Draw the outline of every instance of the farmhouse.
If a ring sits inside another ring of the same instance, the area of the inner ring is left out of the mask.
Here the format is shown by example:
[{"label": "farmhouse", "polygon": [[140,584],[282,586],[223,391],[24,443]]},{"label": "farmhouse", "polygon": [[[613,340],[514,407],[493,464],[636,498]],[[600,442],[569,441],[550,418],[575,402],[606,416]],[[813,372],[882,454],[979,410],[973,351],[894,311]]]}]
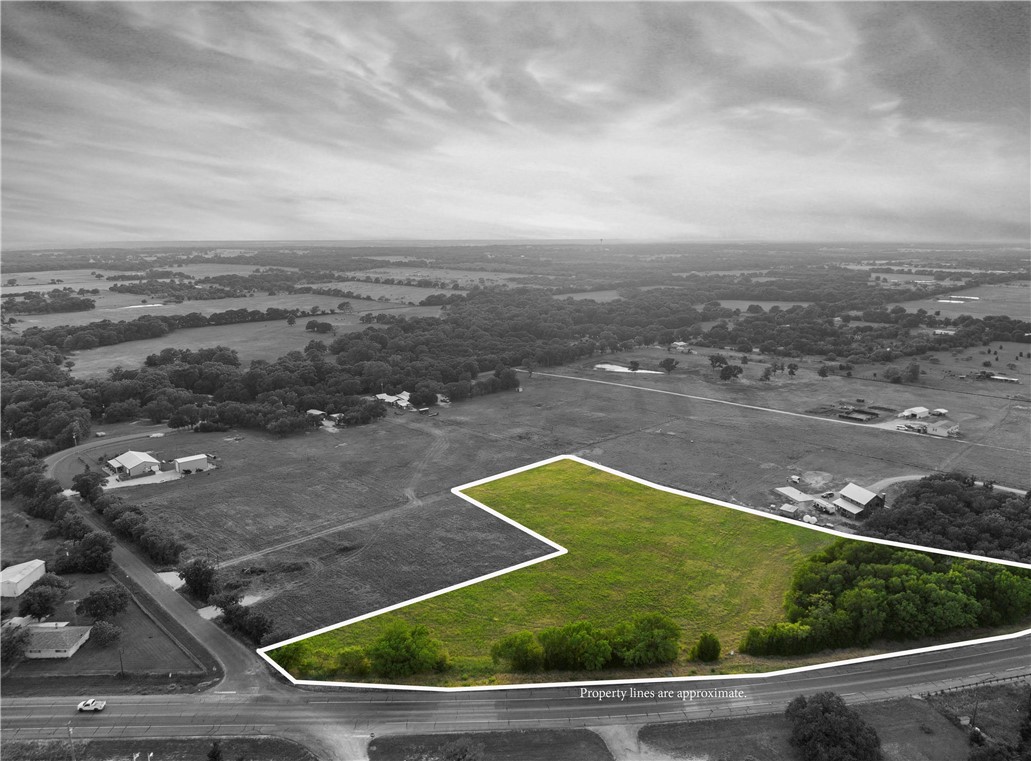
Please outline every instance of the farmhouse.
[{"label": "farmhouse", "polygon": [[410,395],[408,391],[403,391],[396,395],[393,395],[384,393],[376,394],[375,398],[390,406],[398,407],[404,409],[412,407],[409,400]]},{"label": "farmhouse", "polygon": [[883,507],[884,501],[882,496],[861,487],[853,483],[850,483],[840,491],[840,497],[833,502],[834,507],[841,513],[857,518],[865,515],[868,508],[873,509],[879,507]]},{"label": "farmhouse", "polygon": [[130,450],[115,458],[108,461],[108,465],[118,475],[131,478],[148,475],[159,468],[160,462],[149,454]]},{"label": "farmhouse", "polygon": [[925,407],[913,407],[905,410],[898,414],[898,418],[922,418],[930,416],[930,410]]},{"label": "farmhouse", "polygon": [[5,568],[0,574],[0,597],[18,597],[24,592],[37,580],[43,576],[46,571],[44,560],[35,559]]},{"label": "farmhouse", "polygon": [[200,454],[179,458],[173,460],[175,470],[180,473],[187,471],[194,472],[206,471],[212,467],[209,458],[208,454]]},{"label": "farmhouse", "polygon": [[813,501],[813,497],[798,490],[793,487],[788,486],[775,488],[775,492],[784,497],[792,504],[802,507],[807,507],[811,505]]},{"label": "farmhouse", "polygon": [[69,626],[67,622],[56,622],[51,624],[34,625],[28,626],[29,638],[25,652],[25,657],[29,659],[68,659],[88,640],[92,627],[74,626]]}]

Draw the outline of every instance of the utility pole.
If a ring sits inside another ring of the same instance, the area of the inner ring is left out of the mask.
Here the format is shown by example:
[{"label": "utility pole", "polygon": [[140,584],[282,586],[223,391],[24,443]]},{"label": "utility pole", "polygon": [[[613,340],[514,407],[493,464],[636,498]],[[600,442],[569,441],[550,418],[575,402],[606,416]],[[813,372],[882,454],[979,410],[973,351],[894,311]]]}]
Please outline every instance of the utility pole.
[{"label": "utility pole", "polygon": [[72,761],[76,761],[74,750],[73,729],[69,724],[68,728],[69,742],[69,748]]}]

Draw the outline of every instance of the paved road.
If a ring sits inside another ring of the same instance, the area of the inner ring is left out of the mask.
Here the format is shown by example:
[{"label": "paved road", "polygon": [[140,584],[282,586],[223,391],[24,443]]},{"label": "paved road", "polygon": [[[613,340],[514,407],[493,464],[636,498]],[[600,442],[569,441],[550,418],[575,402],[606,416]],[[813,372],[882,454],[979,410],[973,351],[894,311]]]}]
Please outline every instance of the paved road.
[{"label": "paved road", "polygon": [[[228,694],[222,692],[185,696],[110,696],[108,709],[101,714],[75,715],[73,698],[3,699],[1,725],[6,739],[65,738],[70,725],[77,737],[140,737],[235,734],[276,734],[304,741],[327,759],[352,761],[365,758],[365,747],[371,735],[495,729],[593,727],[628,725],[780,712],[794,696],[828,689],[838,691],[848,702],[871,702],[975,683],[990,677],[1031,677],[1031,631],[1014,638],[904,657],[764,678],[751,677],[634,685],[637,690],[741,690],[742,697],[654,698],[594,698],[573,687],[450,694],[344,690],[320,693],[281,690],[271,694]],[[601,688],[628,690],[629,685],[611,685]]]}]

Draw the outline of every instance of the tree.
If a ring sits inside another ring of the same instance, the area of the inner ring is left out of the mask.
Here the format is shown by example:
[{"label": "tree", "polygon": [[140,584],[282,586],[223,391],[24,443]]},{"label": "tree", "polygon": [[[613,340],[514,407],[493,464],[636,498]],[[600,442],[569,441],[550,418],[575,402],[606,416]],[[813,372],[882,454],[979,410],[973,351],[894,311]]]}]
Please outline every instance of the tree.
[{"label": "tree", "polygon": [[768,382],[772,376],[773,370],[772,366],[766,366],[763,371],[759,379],[759,380],[764,382]]},{"label": "tree", "polygon": [[822,378],[828,377],[829,373],[828,367],[825,365],[821,365],[818,370],[818,376]]},{"label": "tree", "polygon": [[126,609],[130,600],[130,596],[126,590],[120,587],[106,586],[93,591],[80,601],[76,608],[76,615],[88,617],[96,621],[106,621],[118,615]]},{"label": "tree", "polygon": [[743,372],[743,368],[738,365],[727,364],[721,368],[719,376],[721,380],[727,381],[739,377]]},{"label": "tree", "polygon": [[196,558],[180,566],[178,570],[178,575],[184,582],[189,593],[202,602],[208,602],[209,598],[218,590],[217,570],[212,562],[202,558]]},{"label": "tree", "polygon": [[91,504],[97,501],[104,494],[103,485],[106,480],[106,476],[101,473],[87,470],[87,471],[74,476],[72,480],[72,488],[87,502]]},{"label": "tree", "polygon": [[123,633],[122,628],[114,624],[104,620],[100,620],[93,624],[90,634],[90,639],[98,644],[102,648],[108,647],[120,639]]},{"label": "tree", "polygon": [[646,666],[676,661],[679,651],[680,630],[677,624],[669,617],[656,613],[636,615],[631,621],[616,626],[609,634],[614,660],[628,666]]},{"label": "tree", "polygon": [[41,619],[51,615],[56,611],[57,604],[62,600],[64,595],[63,591],[54,587],[44,586],[38,586],[29,589],[22,596],[19,602],[19,615]]},{"label": "tree", "polygon": [[904,375],[904,379],[906,382],[913,383],[919,381],[919,377],[921,372],[919,363],[912,363],[907,366]]},{"label": "tree", "polygon": [[536,360],[532,357],[526,357],[523,361],[523,365],[527,371],[528,377],[532,377],[534,371],[536,370],[537,366]]},{"label": "tree", "polygon": [[398,621],[389,626],[381,637],[370,646],[368,652],[373,669],[380,675],[390,677],[399,677],[432,670],[443,671],[449,659],[441,641],[431,638],[427,628],[421,625],[410,627],[405,623]]},{"label": "tree", "polygon": [[292,326],[296,324],[296,317],[293,315],[289,315],[286,320],[287,324],[290,326]]},{"label": "tree", "polygon": [[810,697],[798,696],[790,702],[785,715],[792,724],[790,744],[798,749],[802,761],[878,761],[882,758],[879,738],[875,730],[863,720],[857,712],[847,707],[841,697],[832,692],[821,692]]},{"label": "tree", "polygon": [[721,651],[721,645],[717,637],[713,633],[706,632],[701,635],[691,652],[691,659],[707,662],[718,661]]},{"label": "tree", "polygon": [[679,362],[672,358],[665,358],[659,363],[659,367],[664,370],[667,374],[671,374],[674,369],[678,366]]},{"label": "tree", "polygon": [[28,628],[21,626],[8,626],[0,630],[0,659],[7,668],[23,658],[29,642],[30,633]]},{"label": "tree", "polygon": [[727,357],[720,353],[708,356],[712,369],[714,370],[718,368],[723,367],[729,364]]}]

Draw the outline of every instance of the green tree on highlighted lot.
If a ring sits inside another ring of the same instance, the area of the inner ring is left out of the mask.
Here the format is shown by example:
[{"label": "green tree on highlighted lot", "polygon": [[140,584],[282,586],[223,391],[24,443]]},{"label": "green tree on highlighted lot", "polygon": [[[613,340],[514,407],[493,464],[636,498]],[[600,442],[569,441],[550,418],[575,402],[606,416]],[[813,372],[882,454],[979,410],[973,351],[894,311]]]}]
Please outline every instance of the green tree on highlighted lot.
[{"label": "green tree on highlighted lot", "polygon": [[630,621],[617,625],[609,634],[612,650],[613,660],[618,664],[634,667],[646,666],[676,661],[679,653],[680,629],[671,618],[657,613],[637,615]]},{"label": "green tree on highlighted lot", "polygon": [[718,638],[713,633],[705,632],[700,637],[691,653],[692,659],[708,662],[718,661],[721,651],[721,645]]},{"label": "green tree on highlighted lot", "polygon": [[513,671],[528,672],[537,671],[543,667],[544,653],[543,648],[534,635],[528,631],[522,631],[511,634],[494,644],[491,651],[492,659],[496,664],[506,660]]},{"label": "green tree on highlighted lot", "polygon": [[447,666],[448,656],[441,642],[431,637],[426,626],[417,626],[411,627],[401,622],[395,622],[388,627],[382,636],[373,643],[368,652],[373,669],[378,674],[388,677],[399,677],[427,671],[442,671]]}]

